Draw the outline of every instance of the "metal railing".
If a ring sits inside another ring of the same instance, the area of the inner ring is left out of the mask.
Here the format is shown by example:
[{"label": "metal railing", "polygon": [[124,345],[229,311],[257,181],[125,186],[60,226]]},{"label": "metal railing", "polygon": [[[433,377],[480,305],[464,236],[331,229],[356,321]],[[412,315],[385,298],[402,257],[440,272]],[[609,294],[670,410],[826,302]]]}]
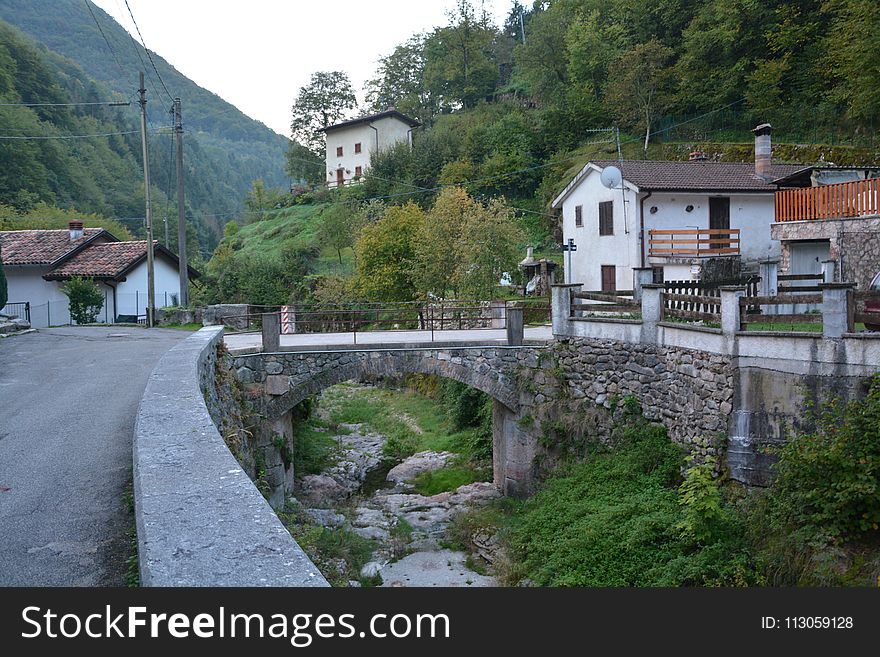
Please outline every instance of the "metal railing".
[{"label": "metal railing", "polygon": [[649,234],[649,256],[658,257],[711,257],[721,255],[736,255],[740,253],[740,229],[704,229],[650,229]]},{"label": "metal railing", "polygon": [[[548,325],[550,321],[550,305],[548,300],[528,301],[509,301],[439,300],[435,302],[413,302],[338,304],[330,305],[292,305],[286,307],[290,317],[288,332],[281,324],[282,334],[351,333],[356,344],[358,333],[402,331],[424,331],[434,341],[436,332],[474,330],[503,330],[507,328],[508,308],[515,307],[522,310],[525,325]],[[251,305],[246,315],[227,316],[223,318],[244,332],[261,331],[264,314],[282,315],[282,306]]]},{"label": "metal railing", "polygon": [[0,314],[3,314],[20,318],[29,322],[31,321],[30,310],[30,302],[9,302],[0,310]]},{"label": "metal railing", "polygon": [[775,195],[775,218],[777,222],[855,218],[880,214],[880,179],[870,179],[803,188],[777,191]]}]

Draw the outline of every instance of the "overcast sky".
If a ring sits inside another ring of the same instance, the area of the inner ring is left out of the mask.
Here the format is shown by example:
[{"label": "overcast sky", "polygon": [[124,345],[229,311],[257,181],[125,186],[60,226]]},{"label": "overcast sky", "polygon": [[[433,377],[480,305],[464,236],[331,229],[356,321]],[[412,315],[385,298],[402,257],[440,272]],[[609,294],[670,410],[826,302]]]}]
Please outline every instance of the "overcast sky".
[{"label": "overcast sky", "polygon": [[[299,88],[307,83],[312,73],[319,70],[342,70],[347,72],[361,101],[363,83],[374,75],[378,58],[389,53],[412,35],[447,23],[446,14],[454,5],[454,0],[333,0],[321,2],[313,0],[128,0],[148,48],[158,53],[186,76],[281,134],[289,136],[290,108]],[[130,32],[135,32],[122,0],[92,0]],[[486,0],[485,7],[500,25],[508,12],[513,0]]]}]

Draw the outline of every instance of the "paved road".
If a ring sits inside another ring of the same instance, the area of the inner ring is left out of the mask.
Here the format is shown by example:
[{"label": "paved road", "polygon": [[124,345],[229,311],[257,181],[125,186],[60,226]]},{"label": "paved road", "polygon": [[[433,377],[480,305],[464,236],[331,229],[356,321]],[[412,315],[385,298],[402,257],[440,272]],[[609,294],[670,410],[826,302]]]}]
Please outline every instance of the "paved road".
[{"label": "paved road", "polygon": [[149,374],[160,357],[188,333],[163,329],[70,327],[0,339],[0,585],[122,586],[129,546],[126,532],[133,527],[133,519],[123,499],[130,480],[134,418]]},{"label": "paved road", "polygon": [[[391,348],[412,345],[464,343],[486,345],[506,343],[506,329],[466,329],[435,331],[420,331],[416,330],[400,331],[377,331],[357,333],[318,333],[282,335],[280,343],[283,350],[306,349],[317,349],[358,345]],[[245,333],[241,334],[227,334],[224,339],[228,349],[236,350],[260,348],[262,340],[260,333]],[[525,341],[549,341],[553,339],[551,326],[525,327],[524,336]]]}]

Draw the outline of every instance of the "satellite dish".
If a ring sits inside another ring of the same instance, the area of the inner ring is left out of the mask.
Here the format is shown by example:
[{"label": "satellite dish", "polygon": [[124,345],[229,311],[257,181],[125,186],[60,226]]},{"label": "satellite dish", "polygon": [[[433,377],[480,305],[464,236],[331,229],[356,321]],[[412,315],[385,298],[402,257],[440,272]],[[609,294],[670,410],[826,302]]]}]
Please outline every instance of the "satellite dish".
[{"label": "satellite dish", "polygon": [[600,179],[604,187],[611,189],[619,188],[622,182],[622,174],[619,168],[612,166],[608,166],[601,172]]}]

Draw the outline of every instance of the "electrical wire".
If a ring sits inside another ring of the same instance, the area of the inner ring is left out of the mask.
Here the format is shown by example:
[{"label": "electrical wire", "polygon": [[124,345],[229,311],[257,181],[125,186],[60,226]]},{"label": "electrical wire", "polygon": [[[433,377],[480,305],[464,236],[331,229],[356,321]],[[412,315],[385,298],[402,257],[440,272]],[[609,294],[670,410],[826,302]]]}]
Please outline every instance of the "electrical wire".
[{"label": "electrical wire", "polygon": [[77,102],[55,103],[0,103],[0,106],[19,107],[55,107],[78,106],[130,106],[132,102],[124,101],[101,101],[99,102]]},{"label": "electrical wire", "polygon": [[139,134],[140,130],[114,132],[79,135],[56,135],[34,136],[12,136],[0,135],[0,139],[5,140],[48,140],[57,139],[64,140],[71,139],[94,138],[116,136],[124,135]]},{"label": "electrical wire", "polygon": [[169,91],[157,68],[148,48],[147,48],[143,37],[129,4],[128,0],[124,0],[126,7],[138,34],[142,45],[148,57],[154,71],[160,83],[166,94],[173,103],[174,97]]},{"label": "electrical wire", "polygon": [[115,50],[110,43],[94,12],[93,11],[89,0],[84,0],[86,6],[110,52],[124,78],[125,71],[120,62]]}]

